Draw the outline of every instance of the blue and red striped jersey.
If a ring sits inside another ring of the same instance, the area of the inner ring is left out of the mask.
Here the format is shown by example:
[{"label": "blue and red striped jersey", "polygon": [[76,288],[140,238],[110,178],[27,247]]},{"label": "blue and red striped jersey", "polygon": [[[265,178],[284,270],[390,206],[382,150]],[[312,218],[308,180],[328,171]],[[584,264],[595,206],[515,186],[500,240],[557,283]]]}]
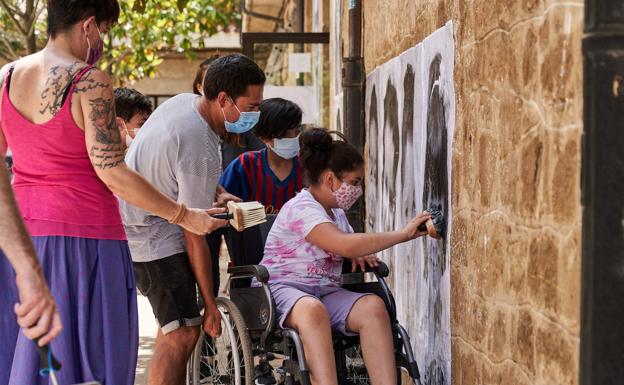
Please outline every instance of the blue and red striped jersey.
[{"label": "blue and red striped jersey", "polygon": [[292,171],[286,179],[280,181],[269,167],[267,157],[267,148],[261,150],[245,152],[229,164],[221,177],[220,184],[230,193],[239,197],[244,201],[258,201],[266,207],[267,214],[277,214],[284,204],[303,188],[303,171],[300,165],[299,158],[295,157]]}]

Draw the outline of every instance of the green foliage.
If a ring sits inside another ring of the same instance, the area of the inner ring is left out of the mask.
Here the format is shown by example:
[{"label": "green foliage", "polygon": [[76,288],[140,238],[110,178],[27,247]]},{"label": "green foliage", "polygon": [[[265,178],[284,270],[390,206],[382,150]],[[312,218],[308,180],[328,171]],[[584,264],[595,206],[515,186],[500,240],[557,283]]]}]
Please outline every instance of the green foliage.
[{"label": "green foliage", "polygon": [[[237,0],[120,0],[121,12],[120,20],[105,37],[105,56],[101,63],[100,67],[113,75],[120,84],[145,77],[154,77],[157,66],[163,61],[158,54],[163,51],[173,51],[186,54],[190,59],[195,57],[193,50],[204,48],[204,39],[220,30],[238,22],[241,18],[237,12]],[[44,0],[0,0],[0,58],[7,60],[14,60],[21,56],[35,52],[43,47],[46,42]],[[27,7],[35,8],[37,12],[26,12]],[[37,20],[32,20],[35,14]]]},{"label": "green foliage", "polygon": [[8,61],[12,61],[17,59],[24,54],[35,52],[37,47],[42,47],[45,43],[46,39],[45,32],[46,28],[45,21],[45,0],[0,0],[0,58]]},{"label": "green foliage", "polygon": [[106,43],[108,49],[106,53],[107,59],[102,64],[106,70],[116,76],[120,83],[131,80],[154,76],[156,68],[162,61],[157,54],[162,51],[175,51],[186,54],[190,59],[195,57],[193,50],[204,48],[204,38],[216,33],[222,28],[238,22],[239,18],[235,0],[132,0],[120,2],[122,13],[118,25],[113,28]]}]

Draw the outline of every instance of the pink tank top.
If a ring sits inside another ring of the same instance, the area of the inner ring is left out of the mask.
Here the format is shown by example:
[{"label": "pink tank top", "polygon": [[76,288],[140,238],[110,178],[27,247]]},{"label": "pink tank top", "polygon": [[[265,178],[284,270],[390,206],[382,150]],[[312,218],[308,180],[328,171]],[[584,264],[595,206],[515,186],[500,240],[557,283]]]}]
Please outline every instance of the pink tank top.
[{"label": "pink tank top", "polygon": [[126,236],[121,218],[117,199],[97,176],[88,156],[85,140],[85,132],[78,127],[73,118],[71,110],[71,97],[75,85],[91,67],[85,67],[73,80],[61,109],[52,119],[43,124],[34,124],[22,116],[9,98],[9,91],[12,69],[7,76],[3,89],[2,112],[0,125],[13,156],[13,188],[20,210],[31,236],[62,236],[116,240],[125,240]]}]

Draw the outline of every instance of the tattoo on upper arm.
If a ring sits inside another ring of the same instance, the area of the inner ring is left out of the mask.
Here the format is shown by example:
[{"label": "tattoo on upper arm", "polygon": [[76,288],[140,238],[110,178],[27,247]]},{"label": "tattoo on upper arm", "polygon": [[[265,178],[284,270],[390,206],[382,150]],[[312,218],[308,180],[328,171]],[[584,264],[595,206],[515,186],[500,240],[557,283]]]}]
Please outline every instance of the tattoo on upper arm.
[{"label": "tattoo on upper arm", "polygon": [[93,166],[100,169],[107,169],[116,167],[124,161],[124,148],[121,140],[121,136],[115,121],[115,109],[114,96],[111,88],[108,85],[101,93],[99,97],[88,100],[90,110],[89,117],[89,123],[95,128],[95,142],[91,147],[89,152]]},{"label": "tattoo on upper arm", "polygon": [[81,78],[76,84],[73,93],[78,94],[83,93],[97,89],[104,89],[109,87],[109,85],[105,83],[100,82],[94,79],[87,74]]},{"label": "tattoo on upper arm", "polygon": [[116,167],[124,161],[124,148],[120,145],[101,145],[95,144],[91,146],[89,154],[91,159],[92,165],[96,168],[104,170]]}]

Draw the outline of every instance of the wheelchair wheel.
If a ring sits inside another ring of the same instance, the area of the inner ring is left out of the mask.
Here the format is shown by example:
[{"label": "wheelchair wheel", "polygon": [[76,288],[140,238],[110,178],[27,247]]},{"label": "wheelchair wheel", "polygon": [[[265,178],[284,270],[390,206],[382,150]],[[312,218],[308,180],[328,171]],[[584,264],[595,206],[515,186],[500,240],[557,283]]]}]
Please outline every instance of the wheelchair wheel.
[{"label": "wheelchair wheel", "polygon": [[188,363],[187,385],[213,384],[218,385],[224,384],[237,385],[254,385],[253,358],[251,351],[251,343],[244,320],[233,302],[225,298],[217,298],[216,303],[222,319],[221,324],[222,334],[216,338],[212,338],[201,331],[201,335]]}]

